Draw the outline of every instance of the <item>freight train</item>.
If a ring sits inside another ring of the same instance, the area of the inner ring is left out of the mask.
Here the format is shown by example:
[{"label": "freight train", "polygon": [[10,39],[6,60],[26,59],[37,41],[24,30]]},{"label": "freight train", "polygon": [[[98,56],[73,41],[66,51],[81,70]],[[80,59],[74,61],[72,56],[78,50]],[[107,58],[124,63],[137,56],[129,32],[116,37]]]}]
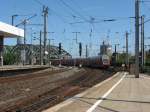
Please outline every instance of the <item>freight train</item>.
[{"label": "freight train", "polygon": [[51,60],[51,64],[56,66],[57,65],[62,64],[60,65],[67,66],[76,66],[83,67],[81,66],[85,67],[89,67],[100,68],[108,68],[110,65],[110,60],[109,56],[105,55],[102,55],[93,57],[85,58],[76,58],[72,59],[74,58],[68,59],[60,59],[62,60],[58,59]]}]

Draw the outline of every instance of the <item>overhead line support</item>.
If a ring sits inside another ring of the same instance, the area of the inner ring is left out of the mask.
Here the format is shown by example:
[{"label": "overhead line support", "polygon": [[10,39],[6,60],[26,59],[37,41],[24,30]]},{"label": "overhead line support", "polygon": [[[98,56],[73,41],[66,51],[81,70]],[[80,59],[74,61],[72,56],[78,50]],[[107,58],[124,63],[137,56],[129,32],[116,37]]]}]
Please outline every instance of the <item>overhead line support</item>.
[{"label": "overhead line support", "polygon": [[139,78],[139,0],[135,0],[135,78]]},{"label": "overhead line support", "polygon": [[47,37],[47,27],[48,13],[48,7],[43,6],[43,11],[44,25],[44,31],[43,29],[44,33],[44,48],[43,53],[44,51],[43,56],[44,54],[44,59],[43,62],[45,66],[46,64],[46,59],[47,59],[46,55],[45,51],[46,53],[46,49]]},{"label": "overhead line support", "polygon": [[77,36],[76,37],[75,39],[77,44],[78,42],[78,34],[80,34],[80,32],[71,32],[73,33]]},{"label": "overhead line support", "polygon": [[144,59],[145,61],[144,56],[144,16],[141,16],[141,69],[143,72],[144,64]]}]

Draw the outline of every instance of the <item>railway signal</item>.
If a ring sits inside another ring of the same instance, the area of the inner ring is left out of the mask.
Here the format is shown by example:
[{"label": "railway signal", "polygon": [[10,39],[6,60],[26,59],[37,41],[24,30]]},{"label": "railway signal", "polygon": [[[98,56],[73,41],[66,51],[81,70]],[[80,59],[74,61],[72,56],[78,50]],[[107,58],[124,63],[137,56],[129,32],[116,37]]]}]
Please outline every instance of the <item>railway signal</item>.
[{"label": "railway signal", "polygon": [[62,52],[61,51],[62,47],[60,42],[59,44],[59,65],[61,68],[61,54]]},{"label": "railway signal", "polygon": [[82,43],[80,41],[79,46],[79,55],[81,58],[82,52]]},{"label": "railway signal", "polygon": [[59,54],[61,54],[61,43],[59,43]]},{"label": "railway signal", "polygon": [[86,59],[88,56],[88,45],[86,45]]}]

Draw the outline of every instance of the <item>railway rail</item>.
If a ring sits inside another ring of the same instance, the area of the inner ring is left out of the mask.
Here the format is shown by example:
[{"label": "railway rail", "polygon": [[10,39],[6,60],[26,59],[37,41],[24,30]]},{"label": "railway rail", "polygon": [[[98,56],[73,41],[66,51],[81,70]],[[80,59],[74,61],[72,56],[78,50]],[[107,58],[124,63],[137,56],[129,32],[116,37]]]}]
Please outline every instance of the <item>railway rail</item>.
[{"label": "railway rail", "polygon": [[[17,101],[15,105],[5,108],[3,108],[3,111],[12,112],[40,112],[45,109],[52,106],[73,96],[78,93],[79,93],[92,86],[104,80],[113,75],[113,72],[111,71],[107,71],[110,73],[107,73],[107,72],[95,69],[86,69],[86,71],[79,74],[78,72],[78,76],[75,75],[76,77],[69,81],[65,83],[58,87],[44,93],[42,93],[38,95],[34,95],[18,102]],[[36,89],[35,87],[34,89]]]},{"label": "railway rail", "polygon": [[[42,70],[41,69],[35,72],[36,71],[33,72],[29,71],[29,73],[26,73],[26,70],[25,72],[23,71],[20,72],[20,70],[15,72],[17,72],[17,76],[16,73],[12,72],[11,71],[11,75],[7,75],[7,72],[6,75],[0,76],[0,83],[12,82],[20,80],[26,80],[34,78],[41,77],[57,73],[59,73],[70,70],[70,69],[65,68],[59,69],[55,69],[57,70],[50,68],[46,68],[42,69]],[[40,73],[43,72],[45,71],[41,71],[44,70],[46,71],[45,72],[44,74]]]}]

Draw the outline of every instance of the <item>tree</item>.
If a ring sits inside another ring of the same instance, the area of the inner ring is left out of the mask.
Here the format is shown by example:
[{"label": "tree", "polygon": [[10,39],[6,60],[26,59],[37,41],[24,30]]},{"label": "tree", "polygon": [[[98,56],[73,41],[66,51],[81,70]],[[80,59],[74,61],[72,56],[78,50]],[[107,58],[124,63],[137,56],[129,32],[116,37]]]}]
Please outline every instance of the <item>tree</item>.
[{"label": "tree", "polygon": [[8,46],[5,46],[4,51],[3,58],[4,56],[4,65],[10,65],[15,64],[17,59],[15,58],[17,57],[16,54],[15,54],[12,52],[11,51],[12,47]]}]

